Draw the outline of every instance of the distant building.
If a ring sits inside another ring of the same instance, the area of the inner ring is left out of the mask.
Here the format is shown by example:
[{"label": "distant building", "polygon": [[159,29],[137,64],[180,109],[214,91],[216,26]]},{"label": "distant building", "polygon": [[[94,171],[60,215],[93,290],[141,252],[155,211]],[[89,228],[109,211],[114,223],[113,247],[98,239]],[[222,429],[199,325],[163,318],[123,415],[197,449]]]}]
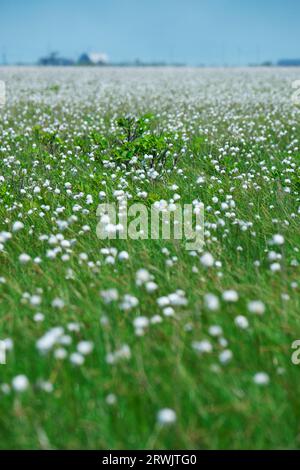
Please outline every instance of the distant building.
[{"label": "distant building", "polygon": [[108,57],[105,53],[101,53],[94,52],[90,53],[83,53],[80,57],[78,61],[79,66],[80,65],[106,65],[108,62]]},{"label": "distant building", "polygon": [[300,66],[300,59],[282,59],[278,61],[277,65],[280,66]]},{"label": "distant building", "polygon": [[52,52],[49,56],[43,57],[39,59],[38,63],[39,65],[48,66],[65,66],[74,65],[75,62],[71,59],[61,57],[60,58],[56,52]]}]

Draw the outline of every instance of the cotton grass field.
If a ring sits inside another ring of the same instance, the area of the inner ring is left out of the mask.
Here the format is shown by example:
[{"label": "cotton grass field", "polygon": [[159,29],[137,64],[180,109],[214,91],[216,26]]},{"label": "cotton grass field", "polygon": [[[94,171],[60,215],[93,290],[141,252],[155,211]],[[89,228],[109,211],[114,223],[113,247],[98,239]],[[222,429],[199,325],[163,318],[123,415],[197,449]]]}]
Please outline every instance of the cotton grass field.
[{"label": "cotton grass field", "polygon": [[[292,343],[300,337],[299,252],[300,184],[300,107],[292,103],[293,81],[300,78],[297,69],[75,68],[10,68],[0,68],[0,79],[6,83],[6,105],[0,109],[0,333],[6,364],[0,364],[0,448],[5,449],[287,449],[300,448],[300,367],[292,361]],[[204,246],[202,252],[185,250],[185,240],[99,239],[96,234],[98,203],[118,201],[126,196],[130,202],[158,203],[170,210],[175,201],[204,207]]]}]

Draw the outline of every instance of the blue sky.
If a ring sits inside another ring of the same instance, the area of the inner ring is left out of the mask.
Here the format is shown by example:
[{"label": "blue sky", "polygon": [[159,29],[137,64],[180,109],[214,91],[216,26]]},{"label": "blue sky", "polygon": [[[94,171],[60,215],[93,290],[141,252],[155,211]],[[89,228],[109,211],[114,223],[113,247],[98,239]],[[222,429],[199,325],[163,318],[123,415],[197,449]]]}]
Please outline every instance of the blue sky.
[{"label": "blue sky", "polygon": [[93,51],[106,52],[113,62],[139,58],[146,61],[178,61],[193,65],[203,64],[212,65],[240,65],[267,60],[275,61],[279,58],[300,57],[300,0],[294,0],[80,0],[0,0],[0,63],[4,54],[8,62],[34,62],[41,56],[52,51],[59,51],[62,55],[75,58],[83,51]]}]

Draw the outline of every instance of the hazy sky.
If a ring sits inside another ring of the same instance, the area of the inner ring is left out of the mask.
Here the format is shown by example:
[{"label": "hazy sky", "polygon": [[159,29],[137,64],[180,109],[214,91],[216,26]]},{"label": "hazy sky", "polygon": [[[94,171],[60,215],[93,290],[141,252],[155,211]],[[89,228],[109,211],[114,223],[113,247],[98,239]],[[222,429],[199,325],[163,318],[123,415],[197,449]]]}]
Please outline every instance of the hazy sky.
[{"label": "hazy sky", "polygon": [[51,51],[58,51],[64,56],[75,58],[82,52],[89,51],[106,52],[112,61],[141,59],[147,61],[179,61],[194,65],[203,63],[211,65],[234,64],[238,65],[267,60],[275,61],[279,58],[300,57],[300,0],[294,0],[0,0],[0,63],[4,54],[8,62],[34,62],[40,57]]}]

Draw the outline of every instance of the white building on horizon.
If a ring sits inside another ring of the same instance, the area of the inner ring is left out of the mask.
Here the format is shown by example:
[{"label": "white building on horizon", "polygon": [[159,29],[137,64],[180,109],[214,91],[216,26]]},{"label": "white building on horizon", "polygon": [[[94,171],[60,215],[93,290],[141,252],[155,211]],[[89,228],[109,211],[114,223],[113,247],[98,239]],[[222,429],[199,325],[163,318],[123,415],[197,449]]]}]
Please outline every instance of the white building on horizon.
[{"label": "white building on horizon", "polygon": [[83,53],[80,57],[78,61],[79,64],[84,65],[106,65],[108,62],[108,56],[106,53],[98,52],[91,52],[89,53]]}]

